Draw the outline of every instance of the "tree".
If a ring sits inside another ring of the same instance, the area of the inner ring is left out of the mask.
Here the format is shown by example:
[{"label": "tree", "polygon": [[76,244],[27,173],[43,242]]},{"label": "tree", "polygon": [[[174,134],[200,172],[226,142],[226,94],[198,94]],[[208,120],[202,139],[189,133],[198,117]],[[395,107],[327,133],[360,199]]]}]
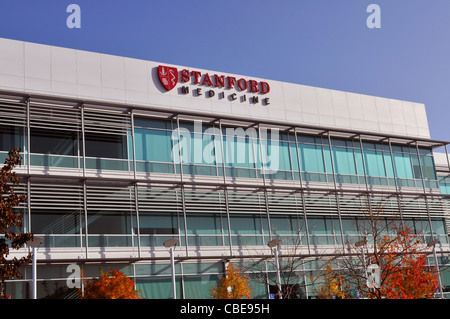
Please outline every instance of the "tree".
[{"label": "tree", "polygon": [[83,283],[85,284],[84,293],[80,299],[141,299],[141,298],[135,288],[135,282],[123,273],[117,270],[112,270],[106,273],[101,272],[101,276],[92,280],[83,279]]},{"label": "tree", "polygon": [[242,273],[240,267],[235,267],[231,262],[227,265],[225,277],[221,279],[218,283],[216,287],[211,288],[210,294],[212,298],[217,299],[251,299],[251,290],[248,281],[248,277]]},{"label": "tree", "polygon": [[[358,290],[362,296],[373,299],[390,298],[420,298],[431,297],[436,291],[438,287],[438,274],[430,267],[426,267],[427,255],[425,251],[426,246],[421,235],[414,234],[404,221],[393,220],[392,216],[386,217],[384,211],[375,209],[368,212],[357,227],[362,235],[357,243],[347,243],[347,252],[336,253],[337,257],[333,259],[334,269],[340,269],[345,284]],[[366,270],[369,265],[377,265],[380,270],[379,286],[368,288]]]},{"label": "tree", "polygon": [[323,271],[323,282],[318,289],[316,287],[317,295],[318,299],[342,299],[351,297],[350,286],[345,283],[344,276],[338,271],[333,270],[331,265],[328,264]]},{"label": "tree", "polygon": [[[295,235],[277,237],[273,239],[283,239],[277,247],[278,251],[278,262],[280,278],[281,294],[282,299],[303,299],[307,297],[306,292],[309,287],[314,286],[317,279],[310,276],[308,283],[306,276],[315,265],[320,262],[325,253],[319,251],[313,256],[308,253],[306,244],[307,240],[304,224],[297,231]],[[279,293],[277,273],[277,262],[275,257],[273,248],[262,250],[257,250],[249,248],[249,255],[257,256],[249,258],[246,264],[245,271],[251,274],[253,280],[265,286],[275,298],[279,298]],[[310,226],[309,231],[315,227]]]},{"label": "tree", "polygon": [[[381,263],[382,279],[383,284],[380,288],[379,294],[386,298],[395,299],[407,299],[430,298],[436,291],[439,284],[438,280],[438,276],[435,270],[426,267],[427,255],[419,251],[418,246],[421,242],[408,229],[401,232],[395,241],[391,243],[388,247]],[[398,255],[401,251],[405,252],[402,257]],[[409,252],[404,251],[407,247]]]},{"label": "tree", "polygon": [[25,245],[27,241],[33,238],[33,233],[22,233],[22,214],[14,208],[27,201],[25,196],[16,194],[14,189],[20,182],[20,178],[16,177],[16,172],[13,171],[15,167],[20,166],[22,159],[19,148],[15,148],[8,152],[8,157],[0,171],[0,234],[4,234],[0,238],[0,299],[4,296],[5,281],[10,279],[21,278],[23,277],[19,271],[20,267],[30,262],[32,257],[30,252],[25,257],[8,259],[10,248],[18,250]]}]

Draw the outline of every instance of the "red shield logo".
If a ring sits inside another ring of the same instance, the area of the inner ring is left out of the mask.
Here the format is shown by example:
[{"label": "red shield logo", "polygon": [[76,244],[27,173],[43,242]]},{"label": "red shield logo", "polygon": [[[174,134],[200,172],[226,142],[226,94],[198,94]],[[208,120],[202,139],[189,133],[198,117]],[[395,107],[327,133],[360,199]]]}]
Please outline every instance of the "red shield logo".
[{"label": "red shield logo", "polygon": [[164,66],[158,66],[158,73],[161,84],[169,91],[173,89],[176,85],[178,82],[178,72],[177,68]]}]

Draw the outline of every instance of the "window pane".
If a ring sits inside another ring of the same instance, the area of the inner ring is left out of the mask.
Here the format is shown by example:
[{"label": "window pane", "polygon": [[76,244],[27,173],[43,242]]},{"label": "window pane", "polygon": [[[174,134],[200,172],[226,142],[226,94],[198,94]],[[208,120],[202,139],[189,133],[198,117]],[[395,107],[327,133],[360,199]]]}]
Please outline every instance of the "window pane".
[{"label": "window pane", "polygon": [[300,150],[299,149],[302,171],[311,172],[320,172],[324,173],[325,171],[322,151],[322,147],[319,145],[299,144]]},{"label": "window pane", "polygon": [[115,158],[122,159],[127,159],[126,141],[126,137],[121,135],[103,134],[90,133],[86,133],[85,138],[86,156],[91,157]]},{"label": "window pane", "polygon": [[412,179],[413,177],[412,162],[409,154],[397,153],[393,153],[396,173],[398,178],[408,178]]},{"label": "window pane", "polygon": [[77,155],[77,133],[69,131],[61,130],[49,130],[43,129],[31,128],[31,141],[30,143],[31,153],[48,154],[66,155],[75,156]]},{"label": "window pane", "polygon": [[1,125],[0,128],[0,151],[8,151],[15,147],[19,147],[23,150],[23,129],[22,127],[18,127]]},{"label": "window pane", "polygon": [[139,129],[135,129],[135,142],[136,160],[148,161],[165,162],[172,162],[172,153],[171,132],[169,131],[157,130]]},{"label": "window pane", "polygon": [[343,148],[333,147],[333,156],[335,168],[335,173],[337,174],[356,175],[356,165],[354,156],[353,149]]}]

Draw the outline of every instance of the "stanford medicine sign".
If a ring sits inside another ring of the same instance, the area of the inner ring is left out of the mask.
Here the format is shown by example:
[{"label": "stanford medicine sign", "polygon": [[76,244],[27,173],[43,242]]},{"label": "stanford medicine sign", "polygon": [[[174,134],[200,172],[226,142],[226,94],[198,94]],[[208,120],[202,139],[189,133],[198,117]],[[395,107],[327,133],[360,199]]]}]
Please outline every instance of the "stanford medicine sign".
[{"label": "stanford medicine sign", "polygon": [[[202,96],[203,94],[211,98],[216,96],[220,99],[228,98],[231,102],[239,99],[242,102],[247,101],[247,94],[249,94],[248,100],[253,104],[270,105],[269,97],[259,97],[270,92],[270,86],[267,82],[254,80],[252,79],[248,80],[244,78],[237,78],[233,76],[204,73],[203,74],[199,71],[184,69],[179,72],[177,68],[160,65],[158,68],[158,75],[161,83],[166,90],[169,91],[176,87],[179,82],[187,84],[181,87],[179,91],[182,95],[190,93],[190,87],[195,86],[192,90],[194,96]],[[212,89],[223,89],[223,91],[218,92]],[[227,94],[224,90],[230,90]],[[206,90],[204,93],[202,89]]]}]

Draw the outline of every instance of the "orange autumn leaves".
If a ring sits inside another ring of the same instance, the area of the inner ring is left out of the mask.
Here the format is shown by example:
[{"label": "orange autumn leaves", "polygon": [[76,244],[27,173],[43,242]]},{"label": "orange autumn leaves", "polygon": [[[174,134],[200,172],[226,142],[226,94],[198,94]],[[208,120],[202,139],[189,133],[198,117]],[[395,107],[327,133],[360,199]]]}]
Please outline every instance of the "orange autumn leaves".
[{"label": "orange autumn leaves", "polygon": [[[142,298],[135,289],[135,282],[120,271],[116,270],[112,270],[106,273],[102,272],[100,277],[92,280],[82,279],[85,286],[83,296],[82,294],[81,299],[142,299]],[[227,267],[226,272],[226,276],[219,281],[216,287],[211,288],[210,297],[217,299],[251,299],[251,290],[248,281],[248,277],[242,273],[240,267],[236,268],[231,262]]]},{"label": "orange autumn leaves", "polygon": [[0,298],[4,297],[5,282],[10,279],[23,278],[23,276],[19,270],[25,265],[31,261],[31,253],[19,258],[9,258],[10,249],[18,250],[24,246],[28,240],[33,239],[33,233],[22,233],[23,215],[17,207],[22,203],[26,203],[26,196],[15,193],[15,188],[20,185],[20,178],[16,175],[15,168],[21,165],[22,158],[20,148],[15,148],[8,152],[8,157],[5,161],[4,166],[0,168],[0,234],[3,234],[0,237]]},{"label": "orange autumn leaves", "polygon": [[346,263],[343,259],[340,267],[331,267],[331,263],[326,266],[320,276],[324,281],[318,293],[318,298],[352,298],[356,287],[362,298],[379,299],[408,299],[431,298],[437,292],[439,285],[438,273],[435,268],[427,265],[427,255],[424,249],[425,245],[421,242],[420,237],[411,233],[410,229],[398,231],[397,236],[384,236],[378,240],[376,246],[371,246],[372,251],[366,251],[366,260],[362,260],[366,267],[371,264],[379,265],[381,271],[380,288],[368,288],[365,275],[361,264]]},{"label": "orange autumn leaves", "polygon": [[215,299],[251,299],[251,290],[248,281],[248,277],[242,273],[240,267],[236,268],[232,263],[229,263],[226,269],[226,273],[224,277],[219,281],[216,287],[211,288],[210,296]]},{"label": "orange autumn leaves", "polygon": [[112,270],[106,273],[101,273],[101,276],[92,280],[83,280],[85,286],[83,295],[80,299],[141,299],[136,290],[135,289],[135,282],[120,271],[116,270]]},{"label": "orange autumn leaves", "polygon": [[[406,299],[429,298],[433,296],[439,286],[438,275],[433,267],[427,267],[427,256],[419,250],[421,242],[415,235],[411,234],[409,230],[404,230],[398,234],[397,238],[386,247],[386,252],[383,257],[382,272],[389,274],[383,278],[383,284],[380,290],[380,294],[388,299]],[[384,241],[389,242],[386,238]]]}]

